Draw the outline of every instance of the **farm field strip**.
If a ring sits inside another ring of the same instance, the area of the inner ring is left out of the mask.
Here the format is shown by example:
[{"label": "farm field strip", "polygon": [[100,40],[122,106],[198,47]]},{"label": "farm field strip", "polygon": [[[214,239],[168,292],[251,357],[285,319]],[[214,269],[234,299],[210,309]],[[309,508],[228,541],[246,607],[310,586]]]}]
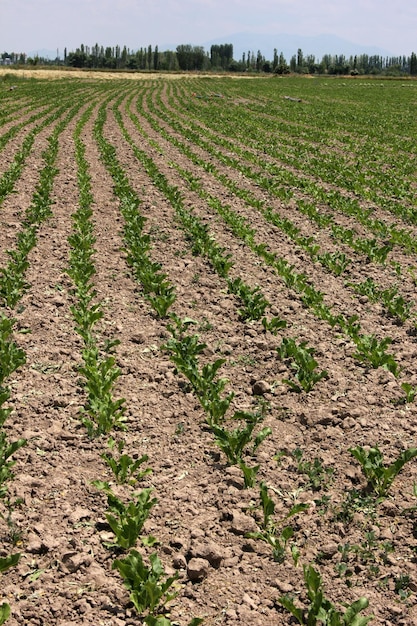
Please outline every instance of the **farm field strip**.
[{"label": "farm field strip", "polygon": [[[370,144],[371,152],[361,158],[360,151],[356,150],[356,162],[358,169],[348,164],[343,165],[343,155],[336,155],[332,157],[331,151],[322,156],[321,161],[314,156],[315,151],[310,149],[307,151],[298,149],[298,144],[290,143],[291,152],[285,160],[285,138],[283,138],[284,146],[284,152],[279,148],[279,155],[289,164],[308,171],[311,161],[311,173],[318,173],[320,167],[322,178],[328,182],[336,182],[347,189],[352,188],[356,193],[375,200],[379,206],[381,202],[394,210],[401,210],[397,200],[390,201],[390,197],[400,197],[402,202],[408,197],[412,200],[413,196],[407,196],[411,190],[406,178],[399,180],[390,176],[388,171],[384,171],[384,175],[378,175],[377,180],[367,166],[370,160],[375,161],[372,157],[379,152],[385,155],[384,142],[380,143],[381,150],[376,150],[375,145]],[[242,124],[234,113],[237,107],[230,107],[227,113],[227,117],[231,122],[225,120],[228,132],[231,136],[240,135]],[[247,131],[255,140],[255,144],[259,139],[263,144],[269,148],[269,142],[259,134],[266,131],[262,124],[262,120],[256,117]],[[405,170],[406,175],[412,173],[412,161],[404,154],[404,161],[399,163],[399,168]],[[302,115],[299,108],[297,112],[290,102],[286,107],[286,113],[291,119],[291,114]],[[210,116],[213,110],[222,106],[220,101],[215,101],[212,107],[207,107],[205,112]],[[268,119],[268,132],[275,130],[273,121]],[[383,189],[384,193],[380,195],[372,191],[377,187]],[[369,104],[363,108],[372,117]],[[372,136],[372,131],[367,124],[366,133]],[[342,165],[336,170],[334,164]],[[306,117],[310,112],[307,105]],[[335,117],[336,108],[331,117]],[[360,128],[355,134],[360,135]],[[371,104],[376,105],[375,99]],[[370,179],[362,178],[366,175]],[[226,117],[223,111],[222,118]],[[212,124],[215,118],[211,117]],[[391,146],[393,142],[391,137]]]},{"label": "farm field strip", "polygon": [[[330,191],[317,182],[317,177],[309,178],[302,169],[294,172],[294,168],[283,168],[280,162],[278,168],[270,156],[264,153],[259,156],[256,146],[252,151],[248,151],[246,144],[231,142],[226,134],[219,137],[218,126],[216,124],[216,133],[210,132],[207,126],[194,127],[195,130],[209,136],[211,142],[216,142],[221,146],[226,146],[229,152],[224,154],[225,163],[238,168],[245,176],[253,177],[249,168],[242,169],[242,164],[235,159],[231,159],[230,154],[236,153],[253,163],[257,164],[259,168],[258,172],[268,172],[268,177],[259,177],[258,184],[264,186],[267,191],[284,199],[292,197],[294,189],[303,190],[299,202],[301,211],[310,195],[313,200],[312,211],[315,204],[326,205],[326,218],[331,207],[337,212],[341,211],[348,216],[352,216],[379,237],[392,240],[394,244],[402,245],[407,250],[415,253],[416,245],[416,237],[402,227],[398,229],[395,222],[372,218],[373,207],[364,208],[358,204],[358,200],[350,195],[342,194],[340,189],[333,184]],[[177,117],[178,106],[171,108],[171,112]],[[186,122],[188,126],[192,123],[188,115]],[[194,135],[197,145],[199,142],[198,136]],[[176,124],[171,120],[171,124]],[[210,144],[206,144],[211,149]]]},{"label": "farm field strip", "polygon": [[[213,164],[202,157],[198,157],[190,148],[162,130],[160,123],[153,120],[154,128],[159,124],[159,132],[164,134],[164,137],[173,143],[188,157],[195,163],[199,165],[209,173],[213,175],[237,196],[242,198],[251,206],[261,211],[267,220],[279,227],[294,241],[302,247],[313,259],[318,261],[324,266],[338,275],[347,270],[347,275],[350,274],[348,266],[353,262],[338,250],[319,254],[318,238],[300,234],[300,228],[292,223],[287,217],[283,218],[269,206],[265,209],[263,201],[252,196],[251,192],[241,188],[224,174],[220,174]],[[412,305],[398,293],[398,275],[394,274],[396,279],[394,284],[385,284],[383,289],[378,289],[380,293],[384,295],[383,302],[387,307],[387,312],[395,318],[397,309],[402,323],[409,315],[409,311]],[[360,251],[367,249],[370,257],[382,261],[382,255],[386,256],[390,248],[386,246],[378,248],[373,241],[358,240],[354,248]],[[344,229],[340,236],[345,233],[349,233],[351,239],[352,232]],[[359,273],[364,266],[360,262]],[[385,294],[391,294],[392,298],[387,298]],[[377,294],[378,290],[374,289],[373,295]],[[398,262],[395,268],[398,272]],[[194,182],[190,177],[190,183]],[[411,276],[408,280],[411,284]]]},{"label": "farm field strip", "polygon": [[[285,186],[291,185],[291,194],[294,187],[311,193],[313,199],[323,202],[331,206],[335,203],[335,208],[344,212],[348,215],[354,215],[365,225],[372,228],[374,234],[387,238],[392,237],[393,242],[400,244],[409,249],[413,250],[413,243],[408,233],[402,228],[398,230],[395,225],[387,226],[380,220],[371,219],[369,215],[370,207],[365,212],[359,205],[356,199],[340,194],[339,190],[333,185],[331,191],[318,185],[316,181],[306,178],[305,174],[295,173],[293,169],[286,169],[274,167],[274,163],[270,158],[266,161],[267,155],[257,156],[256,149],[249,152],[246,148],[240,149],[223,135],[219,145],[228,145],[231,150],[235,150],[246,159],[253,162],[264,163],[262,167],[264,172],[271,170],[274,176],[274,185],[271,181],[271,177],[265,179],[266,188],[284,198],[288,194],[282,186],[276,186],[276,181],[282,181]],[[208,133],[207,127],[201,127],[202,133]],[[215,135],[211,135],[211,140],[216,141]],[[216,124],[216,133],[218,136],[218,124]],[[186,121],[189,125],[189,114]],[[177,105],[176,110],[180,110]]]},{"label": "farm field strip", "polygon": [[[329,313],[326,313],[326,317],[328,314]],[[335,318],[336,320],[338,319],[336,318]],[[355,332],[357,332],[356,330]],[[321,306],[321,305],[320,304],[320,306]],[[334,322],[333,321],[333,323],[334,323]]]},{"label": "farm field strip", "polygon": [[[214,172],[216,171],[214,167],[210,162],[206,160],[206,168],[209,172],[210,171],[212,167]],[[363,241],[358,241],[357,249],[365,249],[365,246],[361,244],[363,243],[364,244],[368,242]],[[300,208],[301,210],[304,208],[304,212],[306,212],[306,207],[305,203],[303,203],[303,207],[300,203],[300,206],[296,208]],[[377,258],[376,255],[377,250],[375,246],[372,250],[372,257],[373,255],[374,250],[375,252],[375,258]],[[188,154],[192,153],[190,149],[186,147],[184,149]],[[204,160],[204,157],[200,157],[199,161],[201,164]],[[315,217],[315,210],[313,213],[313,207],[311,207],[311,211]],[[351,236],[352,232],[353,231],[343,231],[350,234]],[[306,238],[306,242],[308,245],[308,238]],[[318,216],[317,218],[317,222],[319,222]],[[314,247],[312,244],[311,248],[313,249]],[[405,282],[403,278],[401,282]],[[223,181],[225,179],[224,175],[223,177]],[[184,134],[186,134],[186,131],[184,131]],[[173,142],[176,139],[172,139]],[[194,158],[198,159],[198,156]],[[369,247],[371,251],[371,246],[369,246]],[[343,235],[342,231],[340,234]],[[372,242],[370,241],[369,241],[370,244]],[[381,252],[383,247],[382,245]],[[324,223],[324,219],[323,217],[323,221]],[[290,228],[289,231],[291,233]],[[371,252],[368,253],[371,254]],[[204,167],[204,162],[203,165]],[[301,241],[302,243],[302,238]],[[396,266],[397,268],[397,263]]]},{"label": "farm field strip", "polygon": [[[12,609],[10,624],[61,623],[62,619],[91,626],[103,621],[158,624],[156,607],[134,594],[121,588],[129,580],[128,565],[161,557],[165,579],[180,593],[169,602],[164,622],[190,626],[191,615],[202,616],[206,624],[289,624],[292,598],[306,610],[305,590],[315,576],[337,610],[365,595],[375,625],[414,620],[415,543],[413,482],[417,379],[414,364],[415,342],[411,320],[395,326],[371,300],[402,280],[400,295],[411,295],[413,251],[401,256],[395,244],[387,263],[363,263],[363,255],[351,254],[351,272],[329,273],[308,251],[318,228],[293,205],[265,190],[253,189],[232,163],[216,158],[228,151],[222,146],[209,153],[186,127],[186,116],[201,105],[220,113],[229,99],[246,98],[253,115],[265,108],[265,121],[279,109],[301,127],[325,145],[332,133],[320,135],[320,115],[332,110],[331,93],[347,110],[346,121],[363,110],[356,84],[344,90],[336,80],[331,90],[297,80],[261,82],[226,80],[202,81],[208,98],[198,103],[190,94],[200,80],[171,82],[159,80],[78,82],[86,98],[53,124],[48,141],[52,177],[43,204],[50,209],[36,227],[36,242],[27,253],[26,284],[15,303],[16,329],[28,327],[33,332],[16,337],[28,358],[10,382],[14,411],[8,417],[8,432],[29,442],[17,455],[12,492],[23,496],[24,506],[13,513],[14,523],[21,529],[20,562],[4,574],[4,593]],[[82,382],[83,352],[89,346],[107,359],[117,375],[111,382],[111,393],[122,399],[123,423],[117,420],[91,440],[80,424],[80,408],[89,411]],[[140,474],[146,457],[153,472],[140,477],[146,510],[142,536],[155,535],[160,545],[144,547],[137,535],[126,543],[120,520],[139,506],[137,486],[116,483],[122,455]],[[357,365],[363,333],[393,339],[392,351],[403,370],[397,380],[381,363]],[[398,458],[405,466],[393,484],[361,474],[361,457],[371,446],[381,447],[386,464]],[[282,94],[299,93],[316,104],[317,119],[279,99],[276,109],[269,103],[274,82]],[[29,209],[49,163],[47,150],[27,198]],[[16,223],[16,194],[6,196],[3,224]],[[323,231],[318,237],[322,253],[339,251]],[[34,81],[31,98],[42,97],[46,83]],[[61,95],[76,91],[72,81],[60,81]],[[153,271],[152,291],[148,291],[142,265]],[[124,552],[118,560],[108,545],[117,541]],[[27,163],[16,178],[16,190],[27,173]],[[5,258],[20,248],[11,246],[1,246]],[[218,115],[216,132],[223,134],[223,115]],[[344,282],[353,276],[360,294]],[[35,140],[31,153],[33,159],[42,145]],[[69,264],[77,286],[65,275]],[[345,133],[356,151],[351,127]],[[190,347],[188,366],[181,350]],[[236,166],[243,155],[232,151]],[[78,315],[82,301],[86,324]],[[161,307],[152,299],[163,295]],[[309,363],[310,378],[302,373]],[[369,141],[364,132],[357,141]]]}]

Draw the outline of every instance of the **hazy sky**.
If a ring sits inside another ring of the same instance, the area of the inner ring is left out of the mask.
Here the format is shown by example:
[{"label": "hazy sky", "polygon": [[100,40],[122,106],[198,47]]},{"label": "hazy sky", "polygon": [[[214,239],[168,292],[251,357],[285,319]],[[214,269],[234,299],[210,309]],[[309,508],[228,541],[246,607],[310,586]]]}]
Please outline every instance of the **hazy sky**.
[{"label": "hazy sky", "polygon": [[90,46],[96,43],[106,46],[125,45],[134,50],[149,45],[161,47],[168,44],[189,43],[199,46],[210,40],[240,32],[310,35],[333,34],[359,45],[377,46],[397,55],[417,51],[417,3],[407,2],[399,5],[387,0],[161,0],[0,0],[0,51],[26,52],[46,49],[59,50],[62,57],[64,47],[72,51],[82,43]]}]

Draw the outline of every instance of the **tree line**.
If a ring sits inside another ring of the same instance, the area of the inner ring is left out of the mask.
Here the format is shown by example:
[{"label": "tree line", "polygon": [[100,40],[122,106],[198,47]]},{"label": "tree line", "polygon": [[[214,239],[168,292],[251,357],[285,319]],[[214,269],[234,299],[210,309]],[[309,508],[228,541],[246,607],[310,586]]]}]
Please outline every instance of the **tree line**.
[{"label": "tree line", "polygon": [[29,57],[24,53],[3,53],[0,57],[2,64],[61,65],[77,68],[120,70],[165,71],[209,71],[275,73],[279,74],[296,73],[302,74],[357,75],[368,74],[397,76],[406,75],[417,76],[417,55],[413,52],[408,56],[389,56],[360,54],[350,56],[325,54],[320,59],[314,55],[305,55],[300,48],[288,61],[284,55],[275,48],[271,59],[266,59],[259,49],[256,54],[250,50],[243,53],[241,58],[236,60],[233,55],[233,44],[228,43],[212,45],[209,51],[200,46],[185,44],[178,45],[175,50],[160,51],[158,45],[143,47],[136,50],[118,46],[101,46],[96,43],[93,47],[82,44],[73,51],[68,52],[65,47],[63,60],[58,56],[53,60],[37,56]]}]

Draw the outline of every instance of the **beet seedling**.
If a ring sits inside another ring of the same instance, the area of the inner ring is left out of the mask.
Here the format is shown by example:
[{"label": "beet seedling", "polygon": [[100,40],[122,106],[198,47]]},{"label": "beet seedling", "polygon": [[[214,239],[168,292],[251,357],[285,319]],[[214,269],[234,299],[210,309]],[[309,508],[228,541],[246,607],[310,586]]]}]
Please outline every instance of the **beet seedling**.
[{"label": "beet seedling", "polygon": [[[152,488],[146,488],[137,493],[132,494],[134,499],[126,505],[113,493],[108,483],[99,481],[93,481],[92,484],[103,491],[107,495],[108,509],[106,517],[108,523],[115,536],[115,542],[106,546],[112,548],[119,548],[123,550],[127,550],[136,544],[144,524],[148,517],[151,509],[157,502],[157,498],[151,498]],[[147,545],[150,545],[156,541],[152,536],[146,539]]]},{"label": "beet seedling", "polygon": [[[272,548],[273,557],[276,562],[282,563],[285,557],[285,552],[288,541],[294,536],[294,531],[291,526],[287,526],[280,530],[278,528],[272,517],[275,511],[275,504],[268,494],[268,487],[265,482],[261,482],[260,487],[260,497],[263,514],[263,518],[260,531],[251,532],[246,535],[248,538],[259,539],[269,544]],[[297,504],[291,508],[287,515],[280,522],[284,522],[291,517],[308,508],[308,504]],[[295,551],[296,557],[298,561],[297,551]]]},{"label": "beet seedling", "polygon": [[207,423],[212,424],[217,424],[222,420],[235,394],[230,393],[222,398],[222,394],[228,382],[226,378],[215,379],[217,372],[224,363],[224,359],[218,359],[213,363],[204,365],[200,373],[198,355],[206,348],[206,344],[200,343],[198,334],[190,335],[185,334],[189,325],[196,323],[189,319],[182,320],[174,314],[170,314],[174,324],[168,325],[168,329],[173,336],[162,348],[170,353],[170,359],[176,364],[176,371],[184,374],[189,381],[195,393],[207,415]]},{"label": "beet seedling", "polygon": [[350,453],[357,459],[369,484],[377,495],[383,498],[387,496],[390,486],[395,478],[407,462],[417,457],[417,448],[410,448],[402,451],[396,461],[386,467],[383,463],[383,455],[377,446],[371,448],[367,450],[360,446],[349,449]]},{"label": "beet seedling", "polygon": [[142,464],[147,461],[149,457],[145,454],[138,459],[132,459],[128,454],[121,454],[118,459],[117,459],[105,452],[100,456],[110,468],[112,471],[118,484],[126,484],[133,485],[152,472],[152,468],[139,469]]},{"label": "beet seedling", "polygon": [[324,378],[328,378],[328,374],[326,370],[320,372],[316,372],[318,362],[313,358],[314,348],[306,348],[307,342],[302,341],[298,346],[293,338],[283,338],[281,345],[276,349],[281,359],[290,359],[292,369],[295,370],[295,376],[296,382],[285,378],[283,382],[290,386],[293,390],[299,392],[304,391],[308,393],[314,386],[318,382]]},{"label": "beet seedling", "polygon": [[[222,425],[211,424],[211,430],[215,436],[215,442],[225,454],[230,464],[239,466],[244,475],[245,488],[254,486],[256,475],[259,469],[259,465],[252,467],[247,466],[243,457],[247,453],[253,456],[259,446],[273,431],[268,427],[264,428],[253,438],[254,429],[262,421],[264,416],[260,413],[252,413],[240,411],[234,414],[232,418],[236,420],[242,420],[247,424],[242,428],[237,428],[231,431],[227,429]],[[250,443],[252,445],[250,450],[245,450]]]},{"label": "beet seedling", "polygon": [[269,320],[264,316],[261,322],[264,328],[265,332],[269,331],[276,336],[278,331],[287,327],[287,322],[277,317],[273,317]]},{"label": "beet seedling", "polygon": [[139,615],[145,611],[152,613],[158,608],[163,606],[178,595],[176,591],[172,593],[168,593],[169,589],[178,578],[178,574],[165,578],[165,572],[161,562],[156,554],[150,554],[149,559],[150,563],[149,567],[144,564],[143,559],[140,553],[132,549],[125,559],[117,559],[113,561],[112,569],[117,569],[122,577],[126,587],[130,592],[130,599]]},{"label": "beet seedling", "polygon": [[[8,556],[0,558],[0,572],[3,572],[7,570],[11,567],[13,567],[17,565],[20,559],[20,553],[16,553]],[[0,606],[0,625],[4,624],[10,616],[10,605],[7,603],[2,603]]]},{"label": "beet seedling", "polygon": [[293,615],[299,624],[307,626],[318,626],[318,624],[324,624],[330,626],[365,626],[374,616],[363,617],[358,614],[369,606],[367,598],[363,597],[349,605],[347,605],[344,613],[339,612],[335,607],[324,595],[322,587],[322,580],[320,575],[311,565],[303,567],[304,573],[304,578],[307,589],[307,595],[310,602],[309,606],[304,610],[296,606],[292,597],[287,594],[279,598],[277,601]]},{"label": "beet seedling", "polygon": [[357,335],[352,337],[357,349],[355,353],[351,356],[360,362],[368,363],[374,368],[383,367],[392,373],[397,378],[400,372],[400,368],[393,355],[386,352],[386,347],[392,343],[391,338],[385,338],[379,341],[375,335],[361,335]]},{"label": "beet seedling", "polygon": [[259,286],[252,289],[242,281],[241,277],[237,277],[235,280],[229,279],[228,282],[228,286],[229,292],[237,296],[242,302],[244,306],[238,312],[240,317],[243,321],[248,320],[259,320],[264,314],[265,310],[269,303],[264,297],[260,290]]}]

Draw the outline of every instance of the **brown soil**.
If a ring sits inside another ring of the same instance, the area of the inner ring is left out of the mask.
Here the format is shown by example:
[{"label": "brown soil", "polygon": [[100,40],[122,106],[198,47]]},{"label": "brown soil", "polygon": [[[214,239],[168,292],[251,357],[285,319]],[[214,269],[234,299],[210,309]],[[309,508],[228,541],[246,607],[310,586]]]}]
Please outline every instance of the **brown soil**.
[{"label": "brown soil", "polygon": [[[152,472],[137,488],[152,486],[157,501],[144,528],[159,540],[156,550],[168,573],[178,572],[178,596],[167,605],[171,621],[186,626],[193,615],[204,617],[204,624],[263,626],[294,623],[277,601],[283,593],[293,593],[304,606],[307,600],[301,565],[312,563],[322,575],[326,596],[339,607],[366,595],[376,625],[417,625],[416,514],[403,515],[404,509],[417,505],[413,492],[416,462],[409,463],[397,478],[389,495],[372,513],[364,506],[346,511],[347,493],[367,487],[359,466],[347,449],[357,445],[379,445],[387,461],[393,461],[402,449],[416,445],[417,413],[416,404],[400,404],[402,379],[417,385],[416,362],[417,348],[410,324],[395,326],[376,305],[352,297],[341,279],[330,276],[273,227],[209,175],[195,166],[152,129],[144,117],[141,122],[148,139],[140,135],[126,115],[125,126],[139,147],[145,150],[172,184],[177,185],[189,207],[209,224],[216,240],[232,254],[235,264],[230,276],[239,276],[252,286],[258,285],[270,303],[268,314],[287,319],[288,327],[280,335],[265,334],[260,322],[243,323],[238,316],[239,304],[205,260],[193,255],[171,205],[152,183],[123,137],[110,108],[104,134],[116,146],[117,156],[142,201],[140,209],[153,242],[152,259],[160,262],[177,291],[175,314],[197,320],[196,330],[206,345],[203,362],[226,358],[220,374],[228,378],[235,411],[265,407],[265,425],[273,430],[257,451],[258,478],[271,486],[269,493],[275,502],[278,529],[291,523],[300,557],[296,566],[288,549],[283,564],[274,561],[268,544],[246,537],[260,523],[259,488],[244,489],[241,471],[227,465],[205,423],[203,410],[161,347],[169,336],[165,321],[156,319],[129,271],[123,250],[123,223],[111,178],[100,160],[92,131],[97,109],[83,131],[94,196],[96,290],[105,314],[97,328],[100,338],[117,339],[117,365],[122,369],[114,396],[126,398],[127,432],[112,434],[132,457],[147,454]],[[6,425],[10,438],[25,437],[28,443],[16,455],[15,476],[9,488],[13,497],[22,499],[12,514],[15,547],[10,544],[10,530],[3,522],[2,555],[21,551],[19,566],[3,574],[3,597],[13,608],[9,625],[141,625],[118,573],[111,569],[114,555],[104,544],[112,536],[105,520],[106,499],[91,481],[113,481],[103,459],[107,438],[89,439],[77,415],[85,400],[77,368],[81,363],[82,343],[71,316],[72,284],[67,274],[72,216],[79,202],[73,136],[76,118],[62,134],[53,195],[53,216],[41,226],[26,277],[31,286],[13,313],[18,327],[31,329],[29,334],[16,333],[16,341],[26,351],[27,361],[10,379],[12,413]],[[393,337],[393,349],[405,372],[400,381],[384,369],[370,370],[354,361],[352,343],[316,318],[262,261],[231,234],[211,208],[187,187],[170,163],[178,163],[204,180],[204,188],[250,220],[258,238],[310,276],[337,309],[359,315],[364,331]],[[37,181],[47,134],[42,132],[13,194],[1,207],[0,257],[3,266]],[[284,336],[305,340],[316,349],[316,358],[329,375],[308,394],[293,393],[281,380],[292,375],[287,364],[280,361],[276,349]],[[304,461],[318,460],[329,471],[315,491],[298,468],[293,451],[300,448]],[[288,521],[282,521],[294,503],[307,503],[310,508]],[[394,587],[403,576],[409,576],[408,597],[402,600]],[[389,278],[383,265],[370,269],[383,285]],[[127,501],[133,490],[124,485],[114,489]],[[284,214],[289,209],[270,197],[270,202]],[[359,259],[351,272],[359,274],[364,267]],[[319,244],[333,250],[323,232]],[[408,262],[398,251],[389,259]],[[308,229],[307,219],[299,215],[301,228]],[[413,287],[408,278],[404,288],[408,295]],[[22,135],[18,135],[13,145],[18,149]]]}]

